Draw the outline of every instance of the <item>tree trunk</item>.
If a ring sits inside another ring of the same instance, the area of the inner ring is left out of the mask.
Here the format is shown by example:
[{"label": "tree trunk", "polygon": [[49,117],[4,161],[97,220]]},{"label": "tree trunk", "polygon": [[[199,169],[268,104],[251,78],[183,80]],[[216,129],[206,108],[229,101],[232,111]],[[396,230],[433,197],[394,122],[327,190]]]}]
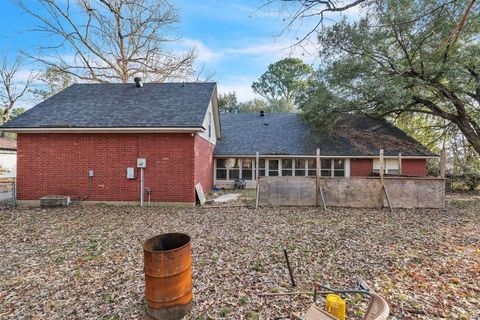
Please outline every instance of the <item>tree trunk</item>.
[{"label": "tree trunk", "polygon": [[478,155],[480,155],[480,137],[475,131],[468,120],[461,117],[460,118],[459,116],[455,122],[467,140],[471,145]]}]

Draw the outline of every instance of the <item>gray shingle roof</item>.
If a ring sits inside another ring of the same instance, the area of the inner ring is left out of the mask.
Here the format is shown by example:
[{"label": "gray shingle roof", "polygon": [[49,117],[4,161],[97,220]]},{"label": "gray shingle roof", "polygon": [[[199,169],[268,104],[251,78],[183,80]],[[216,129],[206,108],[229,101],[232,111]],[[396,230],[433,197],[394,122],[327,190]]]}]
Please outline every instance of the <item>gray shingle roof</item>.
[{"label": "gray shingle roof", "polygon": [[129,84],[75,84],[37,105],[15,119],[6,123],[3,127],[8,128],[74,127],[82,128],[125,127],[201,127],[216,85],[215,83],[145,83],[143,87],[137,88],[134,83]]},{"label": "gray shingle roof", "polygon": [[385,148],[385,155],[396,155],[400,152],[406,156],[433,156],[434,154],[401,130],[383,120],[373,119],[362,116],[350,116],[347,121],[349,134],[315,134],[310,130],[310,126],[304,122],[300,115],[284,113],[274,114],[266,114],[263,118],[257,113],[221,113],[222,139],[216,144],[215,155],[254,155],[257,151],[261,154],[276,155],[315,155],[317,147],[321,149],[321,154],[331,156],[367,156],[378,155],[381,147]]}]

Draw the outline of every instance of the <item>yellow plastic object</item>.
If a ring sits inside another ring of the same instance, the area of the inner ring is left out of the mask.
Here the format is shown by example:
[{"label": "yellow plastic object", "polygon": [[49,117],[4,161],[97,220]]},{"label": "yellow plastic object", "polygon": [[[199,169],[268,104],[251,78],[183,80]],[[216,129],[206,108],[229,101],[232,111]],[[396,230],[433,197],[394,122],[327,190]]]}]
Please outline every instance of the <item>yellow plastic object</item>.
[{"label": "yellow plastic object", "polygon": [[346,302],[339,296],[335,294],[328,294],[326,298],[326,311],[340,320],[345,320],[346,318]]}]

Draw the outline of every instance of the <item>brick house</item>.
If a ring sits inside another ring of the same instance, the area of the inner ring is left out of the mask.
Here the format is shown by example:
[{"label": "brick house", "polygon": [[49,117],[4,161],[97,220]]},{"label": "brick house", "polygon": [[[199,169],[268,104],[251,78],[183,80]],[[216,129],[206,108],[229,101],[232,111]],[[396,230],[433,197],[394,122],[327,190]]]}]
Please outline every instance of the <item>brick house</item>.
[{"label": "brick house", "polygon": [[307,176],[316,174],[316,149],[321,149],[321,177],[339,177],[368,176],[377,173],[379,168],[378,155],[380,147],[385,150],[385,174],[420,176],[426,175],[426,160],[435,155],[399,129],[383,120],[354,116],[344,120],[346,130],[342,133],[317,133],[296,114],[268,114],[260,113],[222,114],[218,113],[216,83],[180,83],[144,84],[139,82],[135,84],[76,84],[39,104],[3,126],[4,130],[17,133],[17,198],[20,203],[32,204],[45,195],[60,194],[86,202],[139,203],[141,169],[137,167],[137,160],[145,159],[144,178],[144,199],[160,205],[194,205],[196,201],[195,186],[199,182],[206,193],[214,186],[232,187],[235,179],[245,179],[248,187],[255,187],[256,152],[259,153],[259,175],[272,176]]},{"label": "brick house", "polygon": [[221,114],[222,136],[215,149],[215,161],[214,184],[220,187],[232,187],[235,179],[245,179],[248,187],[255,187],[255,169],[256,153],[259,152],[259,176],[316,176],[316,149],[321,149],[320,177],[344,177],[367,176],[379,174],[379,151],[384,148],[385,174],[390,175],[417,176],[427,176],[427,159],[438,157],[400,129],[382,119],[374,119],[358,115],[351,115],[342,119],[339,125],[346,128],[337,132],[316,132],[297,114],[238,113],[240,114]]},{"label": "brick house", "polygon": [[221,137],[217,104],[216,83],[186,83],[138,84],[75,84],[34,107],[4,126],[6,130],[17,133],[17,198],[20,204],[38,203],[40,197],[53,194],[68,195],[74,200],[97,202],[115,202],[138,203],[140,196],[140,170],[137,166],[137,159],[146,159],[144,174],[145,199],[158,204],[183,205],[192,206],[196,199],[194,186],[199,182],[206,191],[211,189],[213,182],[213,152],[217,139]]}]

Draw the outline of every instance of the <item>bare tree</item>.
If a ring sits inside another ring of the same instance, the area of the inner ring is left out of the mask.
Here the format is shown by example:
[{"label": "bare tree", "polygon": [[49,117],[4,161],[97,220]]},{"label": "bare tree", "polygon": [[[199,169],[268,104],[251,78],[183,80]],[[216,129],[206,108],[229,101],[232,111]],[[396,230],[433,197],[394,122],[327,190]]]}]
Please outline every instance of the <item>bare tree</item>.
[{"label": "bare tree", "polygon": [[[2,107],[1,116],[2,123],[7,122],[11,117],[15,107],[17,107],[18,102],[22,101],[28,96],[36,78],[36,74],[34,72],[30,72],[26,77],[22,79],[20,74],[23,63],[22,58],[18,57],[12,62],[9,62],[7,56],[5,55],[1,58],[0,67],[0,102]],[[3,138],[3,131],[1,135]]]},{"label": "bare tree", "polygon": [[127,82],[134,76],[143,76],[147,81],[160,82],[173,79],[185,79],[193,74],[194,48],[182,53],[176,53],[167,47],[179,39],[171,33],[179,19],[174,9],[166,0],[35,0],[41,6],[41,10],[29,6],[27,1],[17,0],[17,4],[26,12],[37,19],[38,25],[32,30],[44,33],[58,42],[49,46],[40,46],[38,55],[27,56],[81,80],[104,83],[113,82]]},{"label": "bare tree", "polygon": [[45,71],[38,74],[39,87],[31,91],[36,96],[38,100],[44,100],[58,93],[74,83],[73,77],[69,74],[57,69],[54,67],[48,67]]},{"label": "bare tree", "polygon": [[280,5],[280,9],[282,12],[287,14],[285,26],[283,30],[284,31],[292,27],[296,21],[297,22],[302,23],[304,19],[314,18],[314,25],[304,35],[297,39],[296,45],[300,45],[312,34],[318,32],[320,28],[326,19],[330,19],[326,16],[330,14],[345,12],[355,7],[362,6],[366,6],[374,0],[268,0],[258,9],[260,9],[274,5]]}]

